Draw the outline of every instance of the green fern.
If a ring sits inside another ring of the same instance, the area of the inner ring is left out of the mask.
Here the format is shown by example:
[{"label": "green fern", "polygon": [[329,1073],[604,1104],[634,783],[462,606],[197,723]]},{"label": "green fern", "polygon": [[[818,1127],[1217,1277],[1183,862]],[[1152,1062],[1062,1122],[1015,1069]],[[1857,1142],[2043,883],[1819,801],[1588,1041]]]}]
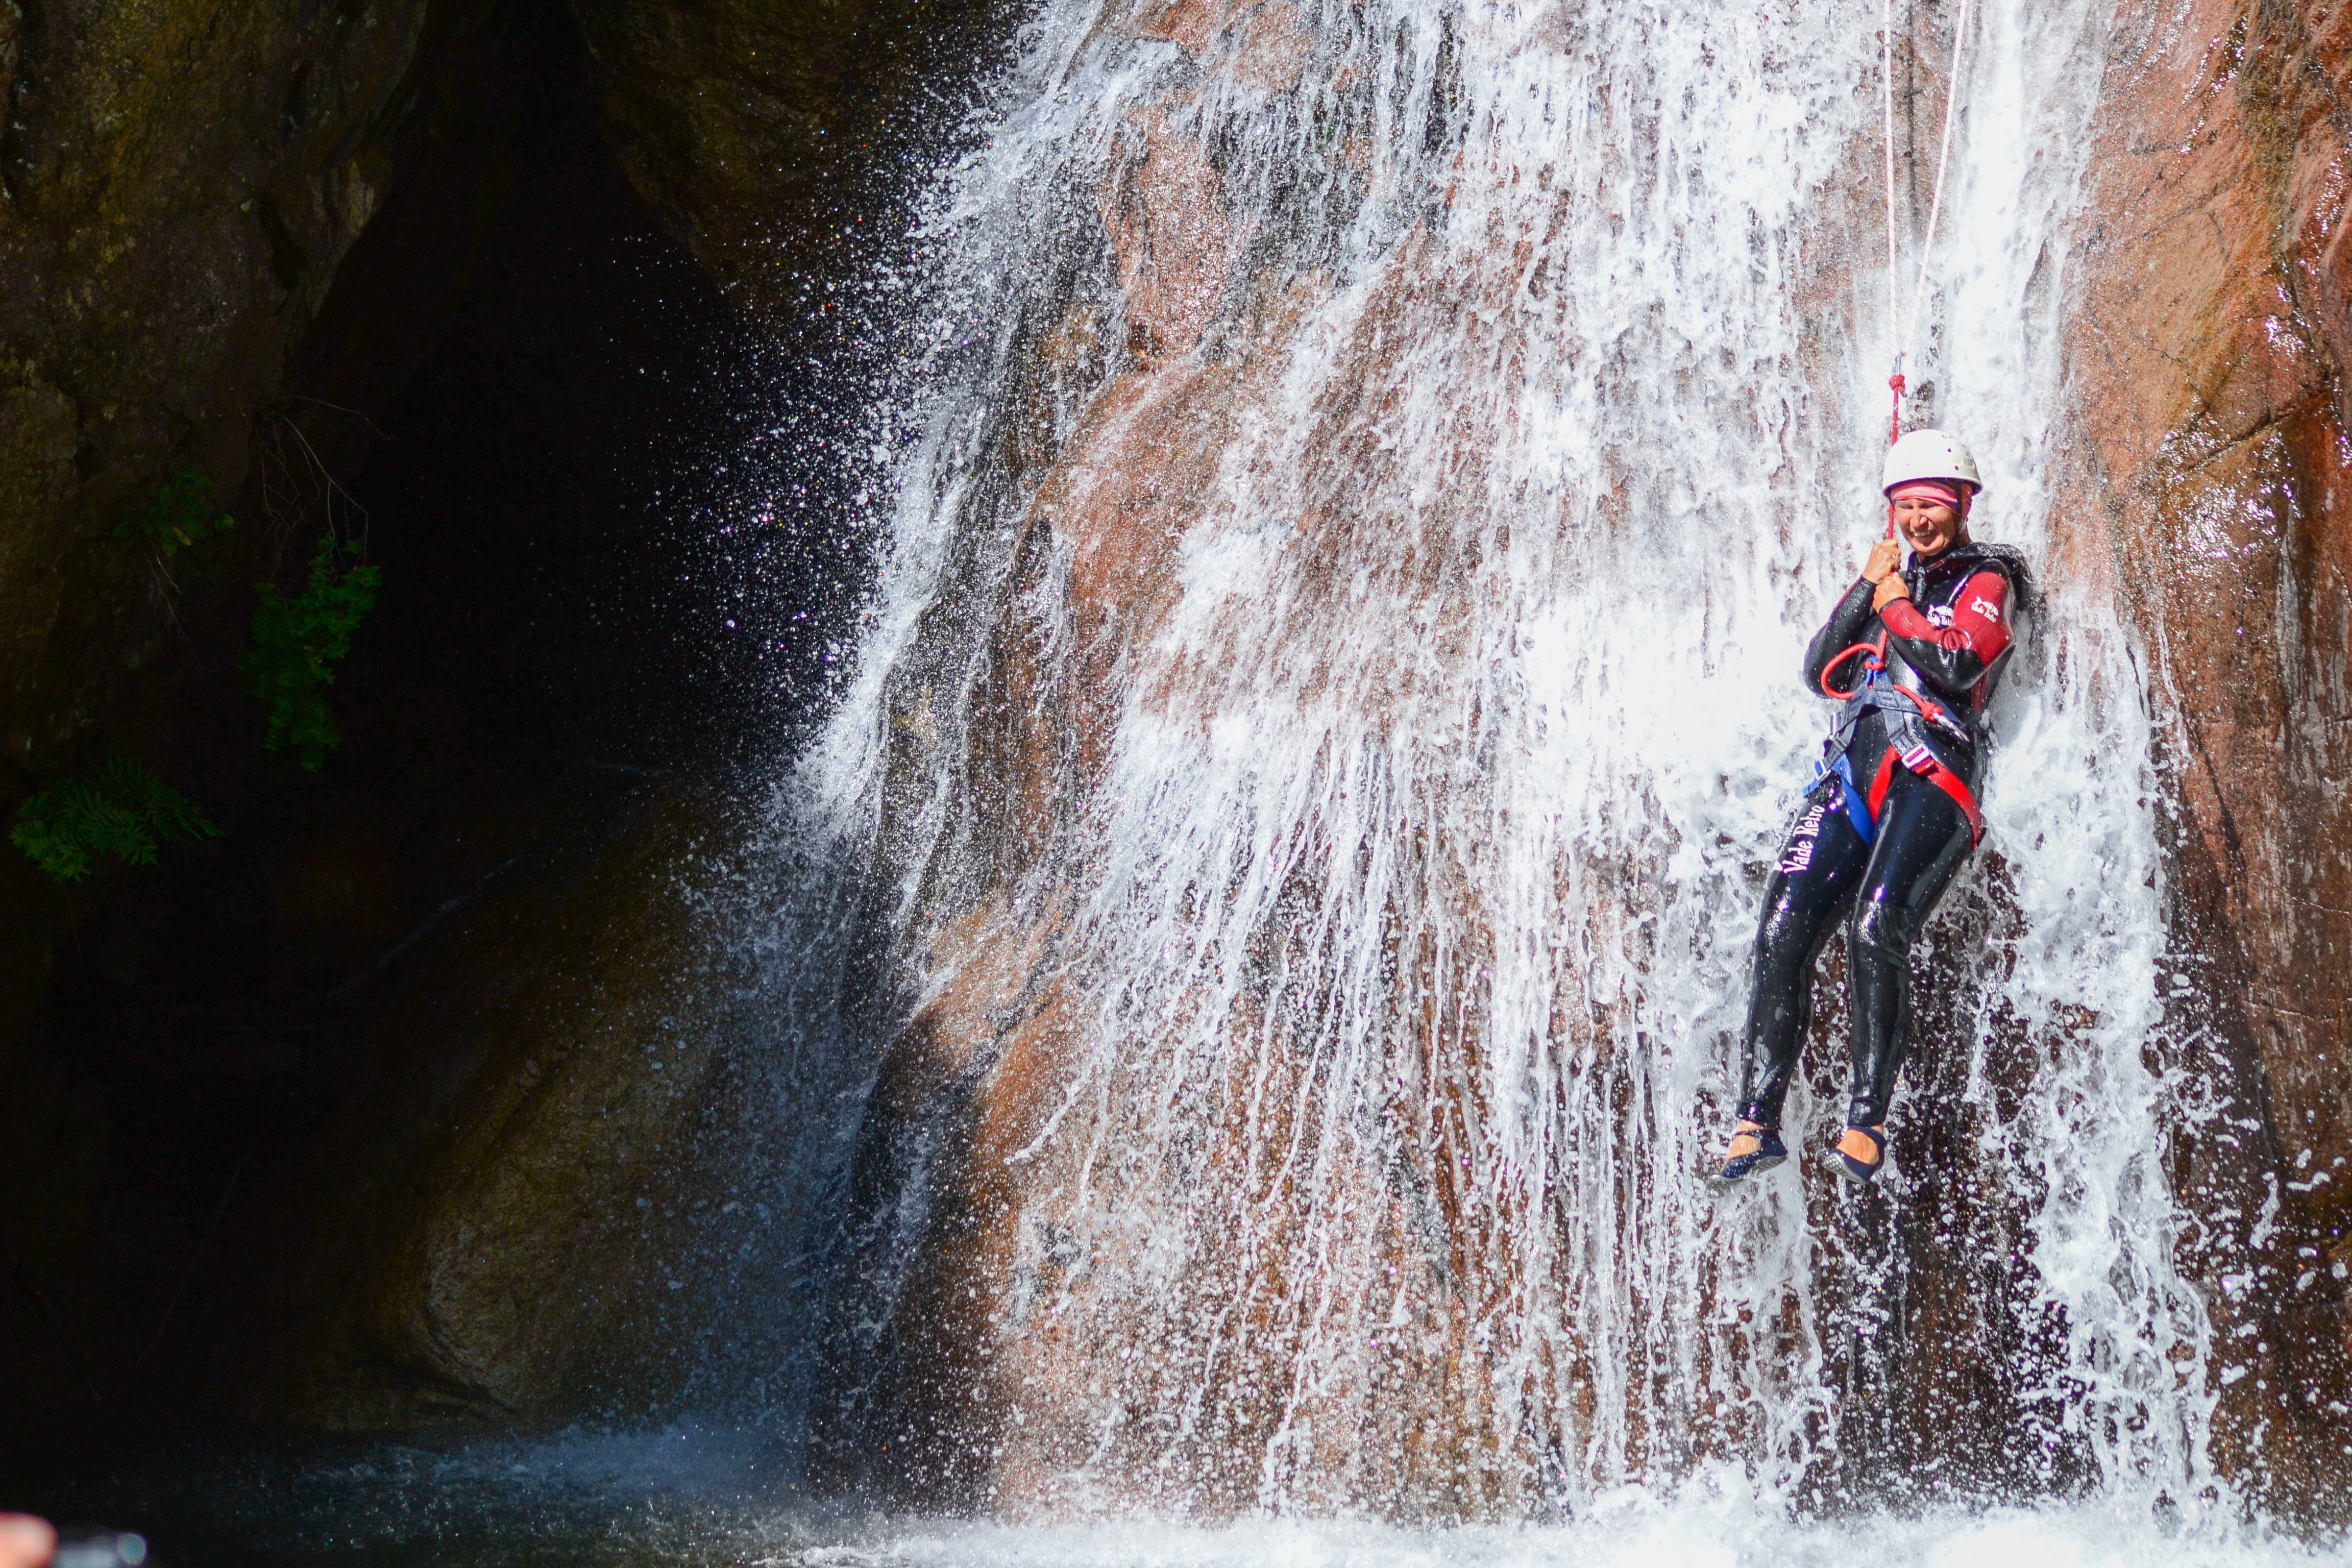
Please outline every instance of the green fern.
[{"label": "green fern", "polygon": [[313,553],[304,591],[289,600],[273,584],[262,584],[252,627],[252,644],[240,667],[248,692],[265,708],[265,750],[294,749],[304,770],[317,772],[341,742],[324,690],[334,679],[333,666],[349,653],[352,635],[374,606],[381,584],[381,570],[344,560],[359,553],[360,547],[322,536]]},{"label": "green fern", "polygon": [[213,503],[214,482],[195,469],[183,469],[161,484],[144,507],[128,515],[116,530],[117,538],[146,537],[166,561],[205,539],[232,529],[235,521]]},{"label": "green fern", "polygon": [[219,837],[219,830],[194,805],[144,767],[122,759],[103,763],[82,778],[67,781],[26,801],[8,837],[46,873],[61,883],[86,880],[101,856],[134,866],[154,866],[163,844]]}]

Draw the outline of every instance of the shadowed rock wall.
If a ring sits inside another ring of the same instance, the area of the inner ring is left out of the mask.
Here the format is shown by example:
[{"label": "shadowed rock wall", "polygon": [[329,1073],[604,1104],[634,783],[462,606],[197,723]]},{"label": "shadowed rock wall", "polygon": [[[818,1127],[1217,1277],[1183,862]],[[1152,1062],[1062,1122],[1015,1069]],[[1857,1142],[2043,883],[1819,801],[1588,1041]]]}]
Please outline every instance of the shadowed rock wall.
[{"label": "shadowed rock wall", "polygon": [[809,292],[813,271],[840,276],[846,259],[870,258],[944,126],[968,102],[974,74],[1001,44],[995,25],[1004,7],[978,0],[573,0],[608,130],[630,180],[738,300],[765,312],[827,308]]},{"label": "shadowed rock wall", "polygon": [[[0,798],[56,766],[109,710],[127,675],[153,660],[172,616],[153,561],[114,535],[116,521],[167,473],[193,466],[234,499],[247,479],[258,424],[286,391],[297,351],[323,357],[305,337],[353,242],[375,216],[396,174],[456,141],[501,91],[504,34],[545,7],[520,0],[383,0],[123,7],[66,0],[0,12],[0,93],[11,118],[0,144]],[[771,305],[811,285],[807,267],[855,229],[881,226],[904,171],[940,145],[919,110],[966,100],[994,7],[947,0],[772,7],[689,0],[632,5],[583,1],[576,9],[604,120],[638,188],[719,277]],[[466,275],[463,254],[410,280],[425,299],[399,305],[408,332],[334,346],[372,412],[424,361]],[[475,226],[503,200],[495,168],[477,172]],[[252,560],[251,531],[226,547]]]},{"label": "shadowed rock wall", "polygon": [[[623,1323],[647,1365],[694,1342],[637,1252],[642,1211],[700,1103],[710,1042],[678,1051],[709,945],[677,863],[729,830],[711,775],[769,754],[783,721],[817,693],[861,558],[829,490],[833,426],[857,413],[848,377],[779,401],[707,280],[658,228],[790,238],[886,217],[887,156],[805,206],[823,146],[758,150],[793,114],[855,132],[882,116],[878,70],[931,41],[895,11],[904,37],[852,51],[866,10],[704,15],[688,6],[605,8],[597,67],[561,2],[120,5],[0,6],[0,816],[95,755],[127,750],[192,795],[227,836],[66,890],[0,850],[0,1377],[56,1423],[0,1434],[0,1476],[237,1405],[331,1426],[541,1415],[645,1392],[608,1378]],[[331,693],[345,743],[316,780],[261,753],[257,716],[236,684],[255,578],[304,557],[330,507],[349,507],[387,586]],[[165,475],[205,472],[238,526],[167,566],[116,525]],[[696,108],[714,81],[702,54],[640,73],[614,27],[761,63],[757,127],[720,144]],[[800,499],[721,560],[698,533],[730,468],[738,487],[773,482]],[[632,194],[605,140],[667,91],[683,106],[665,162],[629,163],[654,202]],[[847,329],[831,315],[780,328],[804,357],[838,368]],[[710,171],[801,168],[784,188]]]},{"label": "shadowed rock wall", "polygon": [[634,790],[616,813],[573,787],[562,802],[600,824],[595,834],[542,847],[519,887],[495,890],[409,962],[395,984],[374,985],[358,1028],[373,1047],[365,1080],[268,1208],[290,1213],[307,1237],[267,1298],[272,1337],[250,1367],[249,1405],[273,1418],[339,1429],[501,1422],[624,1401],[637,1405],[677,1381],[667,1355],[694,1338],[667,1301],[649,1244],[704,1108],[729,981],[692,868],[740,838],[723,794],[670,784]]},{"label": "shadowed rock wall", "polygon": [[488,4],[177,4],[134,7],[67,1],[0,13],[0,81],[12,122],[0,142],[0,767],[49,767],[105,710],[126,671],[152,659],[167,623],[145,552],[114,538],[112,525],[140,493],[177,466],[200,468],[232,497],[246,477],[255,417],[284,387],[286,367],[350,247],[373,216],[402,159],[426,133],[445,87],[420,61],[450,70],[492,12]]},{"label": "shadowed rock wall", "polygon": [[[205,729],[186,692],[235,663],[254,578],[288,548],[247,484],[263,430],[298,427],[306,405],[286,400],[291,367],[348,255],[408,165],[452,129],[467,89],[500,78],[493,6],[396,4],[330,6],[289,0],[257,5],[11,5],[0,10],[0,813],[98,751],[129,751],[236,826],[219,788],[258,762],[258,731],[238,711],[230,742],[245,768],[207,769],[214,745],[172,743],[172,728]],[[95,970],[141,979],[142,879],[105,874],[80,890],[48,885],[13,847],[0,851],[0,1354],[26,1407],[51,1412],[45,1454],[89,1427],[119,1423],[121,1401],[171,1375],[161,1328],[184,1323],[173,1283],[197,1238],[218,1236],[256,1119],[271,1114],[272,1052],[185,1019],[196,1071],[172,1050],[110,1051],[110,1007],[43,1041],[40,1020],[80,1008],[73,979],[56,973],[58,943],[108,941]],[[117,538],[117,522],[165,476],[186,468],[205,473],[242,526],[169,566],[144,542]],[[144,1171],[146,1224],[109,1198],[129,1171]],[[233,1009],[249,1018],[273,1011],[266,986]],[[130,1086],[173,1085],[143,1115]],[[389,385],[431,349],[408,341]],[[149,931],[151,950],[189,941],[184,929]],[[479,215],[452,224],[460,253]]]}]

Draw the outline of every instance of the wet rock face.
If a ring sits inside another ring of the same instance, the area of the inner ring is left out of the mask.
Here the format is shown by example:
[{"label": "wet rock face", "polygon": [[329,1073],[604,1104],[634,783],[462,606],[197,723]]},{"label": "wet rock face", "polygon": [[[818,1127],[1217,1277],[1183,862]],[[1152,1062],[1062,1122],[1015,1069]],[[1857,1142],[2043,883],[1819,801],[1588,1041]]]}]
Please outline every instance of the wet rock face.
[{"label": "wet rock face", "polygon": [[[1422,830],[1392,847],[1350,791],[1432,826],[1480,788],[1475,762],[1424,780],[1345,773],[1312,782],[1329,817],[1271,829],[1244,811],[1196,825],[1202,838],[1266,835],[1235,856],[1264,923],[1183,948],[1243,896],[1213,880],[1136,893],[1184,906],[1169,932],[1196,963],[1189,995],[1128,1020],[1102,1002],[1138,979],[1087,946],[1080,887],[1108,861],[1164,849],[1117,842],[1116,754],[1139,731],[1284,728],[1294,704],[1407,727],[1436,663],[1474,664],[1473,602],[1513,539],[1474,502],[1496,432],[1464,411],[1447,497],[1419,493],[1397,415],[1431,338],[1512,371],[1544,353],[1512,301],[1528,258],[1505,240],[1467,258],[1412,230],[1358,285],[1372,301],[1349,330],[1318,322],[1312,396],[1285,403],[1285,361],[1339,285],[1329,270],[1260,255],[1230,192],[1251,174],[1189,83],[1156,94],[1124,118],[1107,176],[1071,205],[1097,220],[1116,306],[1078,293],[1024,338],[1004,442],[1020,492],[991,616],[976,616],[970,721],[954,724],[920,647],[893,711],[891,811],[911,816],[925,776],[948,772],[965,816],[921,883],[943,911],[917,961],[929,983],[877,1086],[858,1163],[824,1446],[840,1470],[925,1504],[1053,1512],[1106,1502],[1213,1514],[1285,1505],[1433,1521],[1539,1515],[1571,1467],[1533,1401],[1630,1425],[1631,1461],[1670,1470],[1723,1428],[1653,1385],[1603,1387],[1605,1351],[1580,1352],[1580,1312],[1606,1313],[1614,1235],[1565,1278],[1519,1254],[1522,1218],[1548,1200],[1524,1171],[1497,1172],[1482,1092],[1503,921],[1485,896],[1512,873],[1479,834]],[[1273,96],[1292,87],[1311,47],[1288,5],[1187,4],[1117,8],[1102,26],[1181,47],[1196,68]],[[1564,958],[1546,1027],[1574,1068],[1548,1064],[1545,1093],[1611,1100],[1628,1123],[1645,1119],[1625,1063],[1648,1046]],[[1571,945],[1640,944],[1638,911],[1664,897],[1656,863],[1631,858],[1563,912]],[[1238,468],[1279,526],[1222,541],[1246,554],[1230,599],[1185,575],[1196,532]],[[1385,174],[1339,100],[1318,105],[1323,154],[1298,180],[1340,208]],[[1558,1326],[1523,1402],[1489,1374],[1504,1342]],[[1348,1035],[1334,979],[1353,961],[1378,973],[1364,1034]],[[1307,432],[1280,474],[1249,434],[1282,423]],[[1402,647],[1360,635],[1401,602],[1423,610]],[[1679,1342],[1674,1305],[1643,1300],[1640,1333]],[[1519,496],[1528,532],[1549,538],[1554,496]],[[1411,867],[1365,895],[1366,862],[1392,855]]]},{"label": "wet rock face", "polygon": [[[1476,982],[1428,968],[1407,915],[1381,909],[1396,1029],[1428,1058],[1348,1113],[1311,1048],[1313,979],[1285,996],[1297,1033],[1238,1003],[1204,1045],[1235,1080],[1186,1088],[1248,1110],[1159,1101],[1149,1037],[1099,1037],[1080,931],[1046,868],[1088,865],[1084,805],[1108,769],[1122,681],[1189,723],[1203,691],[1253,672],[1165,658],[1185,537],[1236,431],[1266,417],[1258,368],[1282,351],[1291,307],[1246,270],[1218,167],[1171,94],[1130,120],[1125,155],[1095,199],[1117,302],[1080,300],[1040,330],[1004,443],[1025,505],[981,631],[970,727],[940,717],[948,679],[907,681],[892,715],[894,810],[936,769],[969,785],[968,837],[923,886],[946,909],[919,957],[932,981],[888,1057],[856,1174],[857,1258],[888,1298],[851,1294],[837,1325],[844,1371],[825,1434],[843,1470],[934,1504],[1088,1507],[1069,1483],[1213,1512],[1268,1497],[1453,1517],[1541,1506],[1496,1459],[1528,1436],[1479,1375],[1506,1278],[1497,1218],[1470,1178],[1479,1106],[1451,1098],[1479,1066],[1445,1054],[1484,1026]],[[2292,1520],[2342,1520],[2351,1141],[2342,1063],[2352,900],[2346,739],[2352,469],[2347,386],[2347,13],[2268,4],[2204,6],[2158,37],[2126,32],[2106,85],[2069,360],[2075,439],[2048,574],[2063,592],[2108,593],[2140,640],[2168,787],[2169,1016],[2152,1049],[2178,1071],[2168,1174],[2195,1220],[2180,1258],[2212,1311],[2218,1468]],[[1825,1241],[1845,1352],[1843,1495],[1874,1500],[1956,1483],[2064,1491],[2095,1463],[2079,1445],[2053,1457],[2024,1418],[2063,1369],[2065,1324],[2035,1300],[2028,1218],[1986,1153],[1966,1054],[1922,1048],[1906,1069],[1904,1203],[1864,1218],[1816,1194],[1805,1220]],[[1363,422],[1316,451],[1349,490],[1292,542],[1379,576],[1381,542],[1348,527],[1396,481],[1374,436],[1396,345],[1332,343],[1330,402]],[[1990,854],[1936,928],[1944,980],[1923,1001],[1918,1039],[1965,1040],[2001,988],[1996,953],[2017,919],[2010,869]],[[1573,1358],[1542,1369],[1586,1419],[1618,1400],[1636,1460],[1737,1450],[1752,1405],[1677,1406],[1642,1385],[1601,1394]],[[1286,38],[1286,6],[1134,6],[1114,25],[1182,47],[1203,73],[1235,70],[1243,27]],[[2095,1027],[2088,1016],[2002,1042],[1988,1100],[2008,1104]],[[1303,932],[1331,864],[1296,849],[1297,921],[1246,959],[1270,975],[1311,976],[1319,956]],[[1591,901],[1590,942],[1664,895],[1644,867]],[[1566,1038],[1609,1035],[1611,1000],[1580,994],[1568,976],[1551,1022]],[[1735,1380],[1809,1341],[1793,1317],[1755,1321]],[[1161,1299],[1225,1314],[1214,1358],[1171,1351],[1202,1328]],[[1460,907],[1495,869],[1428,847]],[[1310,1180],[1342,1194],[1310,1260],[1305,1203]],[[1307,1363],[1300,1347],[1317,1331],[1361,1345],[1346,1364]],[[1438,539],[1403,571],[1462,571],[1460,541]],[[1411,255],[1370,286],[1387,302],[1418,288]],[[1296,70],[1276,48],[1245,57],[1277,89]],[[1278,1146],[1328,1161],[1310,1177],[1255,1153]],[[1384,1264],[1367,1280],[1329,1263],[1355,1244]],[[1311,1432],[1267,1429],[1282,1397],[1313,1416]],[[1304,595],[1259,613],[1306,619],[1321,608]],[[1308,310],[1326,279],[1289,280]],[[1574,1334],[1575,1279],[1555,1303]],[[1615,1083],[1628,1126],[1645,1111]]]},{"label": "wet rock face", "polygon": [[2179,1070],[2210,1091],[2204,1111],[2168,1130],[2173,1183],[2197,1222],[2184,1250],[2214,1312],[2224,1460],[2291,1507],[2340,1521],[2352,1344],[2352,1078],[2347,1008],[2352,991],[2352,13],[2336,6],[2200,4],[2118,58],[2095,160],[2071,375],[2076,405],[2074,489],[2055,515],[2063,573],[2106,586],[2142,640],[2167,784],[2172,909],[2170,1051]]}]

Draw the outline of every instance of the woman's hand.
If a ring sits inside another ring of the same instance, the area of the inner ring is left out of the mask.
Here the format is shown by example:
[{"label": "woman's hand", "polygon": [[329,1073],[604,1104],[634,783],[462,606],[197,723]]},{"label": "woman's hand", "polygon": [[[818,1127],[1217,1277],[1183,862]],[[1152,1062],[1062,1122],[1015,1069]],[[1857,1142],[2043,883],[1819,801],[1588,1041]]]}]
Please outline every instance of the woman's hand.
[{"label": "woman's hand", "polygon": [[1902,544],[1896,539],[1883,539],[1873,546],[1862,570],[1863,577],[1875,585],[1872,602],[1873,612],[1882,611],[1893,600],[1910,596],[1898,569],[1902,553]]}]

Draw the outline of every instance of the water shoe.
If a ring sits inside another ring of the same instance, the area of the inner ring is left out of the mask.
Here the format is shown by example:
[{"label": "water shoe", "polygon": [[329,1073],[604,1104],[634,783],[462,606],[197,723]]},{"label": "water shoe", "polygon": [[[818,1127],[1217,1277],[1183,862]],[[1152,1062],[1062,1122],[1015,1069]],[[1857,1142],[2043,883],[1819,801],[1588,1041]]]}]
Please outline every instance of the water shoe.
[{"label": "water shoe", "polygon": [[1885,1163],[1886,1139],[1885,1127],[1848,1125],[1832,1152],[1832,1158],[1839,1174],[1858,1184],[1868,1185],[1877,1175]]},{"label": "water shoe", "polygon": [[1744,1120],[1740,1121],[1727,1149],[1724,1163],[1711,1183],[1721,1189],[1775,1168],[1785,1161],[1788,1153],[1777,1130]]}]

